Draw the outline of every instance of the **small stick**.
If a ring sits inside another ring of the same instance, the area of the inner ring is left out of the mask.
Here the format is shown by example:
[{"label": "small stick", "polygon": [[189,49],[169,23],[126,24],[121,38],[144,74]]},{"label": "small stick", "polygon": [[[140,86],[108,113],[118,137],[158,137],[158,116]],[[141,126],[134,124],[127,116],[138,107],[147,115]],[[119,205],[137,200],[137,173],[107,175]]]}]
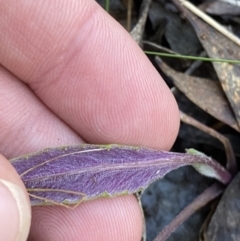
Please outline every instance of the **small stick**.
[{"label": "small stick", "polygon": [[[196,69],[202,65],[203,61],[197,60],[195,60],[191,65],[184,73],[188,75],[191,75]],[[203,51],[200,55],[200,57],[206,57],[207,55],[205,51]]]},{"label": "small stick", "polygon": [[224,27],[217,22],[202,11],[191,3],[185,0],[179,0],[181,4],[200,18],[206,22],[221,33],[225,36],[231,40],[239,46],[240,46],[240,39],[235,35],[229,31]]},{"label": "small stick", "polygon": [[131,24],[132,10],[132,0],[128,0],[127,11],[127,31],[130,32],[131,28]]}]

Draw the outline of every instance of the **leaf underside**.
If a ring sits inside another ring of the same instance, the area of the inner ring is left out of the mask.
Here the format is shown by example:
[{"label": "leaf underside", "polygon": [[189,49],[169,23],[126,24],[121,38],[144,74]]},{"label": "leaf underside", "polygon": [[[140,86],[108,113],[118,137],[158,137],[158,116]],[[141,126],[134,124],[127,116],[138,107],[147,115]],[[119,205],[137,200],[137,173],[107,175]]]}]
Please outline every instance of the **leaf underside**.
[{"label": "leaf underside", "polygon": [[10,161],[21,177],[29,193],[32,206],[38,205],[53,204],[64,205],[76,205],[83,201],[99,197],[112,196],[135,193],[147,188],[149,184],[165,175],[171,171],[185,165],[192,165],[200,172],[208,176],[214,177],[223,183],[228,183],[231,178],[230,174],[218,163],[205,155],[195,154],[174,153],[138,147],[115,145],[95,145],[86,144],[82,145],[65,147],[51,148],[35,153],[12,159]]}]

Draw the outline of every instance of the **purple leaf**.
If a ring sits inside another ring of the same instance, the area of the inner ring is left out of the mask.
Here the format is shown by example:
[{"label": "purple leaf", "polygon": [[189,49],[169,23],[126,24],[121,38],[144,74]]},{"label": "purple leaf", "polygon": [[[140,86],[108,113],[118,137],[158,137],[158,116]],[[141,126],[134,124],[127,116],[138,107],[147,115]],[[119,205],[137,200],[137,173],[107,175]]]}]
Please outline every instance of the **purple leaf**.
[{"label": "purple leaf", "polygon": [[228,183],[231,178],[230,174],[219,164],[215,161],[201,153],[191,149],[188,154],[167,152],[140,147],[136,147],[116,145],[92,145],[87,144],[83,145],[46,149],[42,151],[10,160],[13,165],[21,177],[29,193],[32,205],[56,204],[63,205],[77,204],[84,200],[92,199],[103,196],[112,196],[124,194],[131,194],[146,189],[150,183],[157,179],[161,178],[169,172],[182,166],[188,165],[192,165],[200,172],[208,176],[214,177],[223,183]]}]

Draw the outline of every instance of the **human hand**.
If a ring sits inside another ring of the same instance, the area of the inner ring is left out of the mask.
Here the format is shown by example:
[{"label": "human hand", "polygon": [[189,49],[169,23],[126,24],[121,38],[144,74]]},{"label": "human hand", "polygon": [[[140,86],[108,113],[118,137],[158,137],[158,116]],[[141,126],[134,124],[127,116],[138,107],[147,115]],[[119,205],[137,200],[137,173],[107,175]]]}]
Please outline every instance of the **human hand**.
[{"label": "human hand", "polygon": [[[94,143],[114,143],[144,146],[161,149],[169,149],[175,139],[179,124],[179,116],[176,103],[166,85],[141,50],[125,30],[92,0],[58,0],[52,1],[0,0],[0,151],[7,159],[48,147],[77,144],[85,142]],[[57,206],[51,207],[33,207],[32,212],[32,223],[28,241],[100,240],[121,240],[136,241],[140,240],[142,229],[142,217],[138,203],[133,196],[121,196],[113,198],[96,200],[83,203],[73,210]],[[30,206],[26,191],[17,173],[6,159],[1,155],[0,160],[0,239],[9,241],[26,240],[30,223]]]}]

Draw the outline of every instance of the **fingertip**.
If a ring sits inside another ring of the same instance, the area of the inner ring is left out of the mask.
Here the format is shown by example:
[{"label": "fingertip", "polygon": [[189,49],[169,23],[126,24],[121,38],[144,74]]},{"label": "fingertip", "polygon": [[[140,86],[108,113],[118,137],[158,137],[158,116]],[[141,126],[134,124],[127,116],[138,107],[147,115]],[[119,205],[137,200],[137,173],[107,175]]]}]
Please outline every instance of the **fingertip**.
[{"label": "fingertip", "polygon": [[26,241],[29,231],[30,227],[31,215],[31,209],[29,203],[28,197],[26,196],[26,192],[23,188],[19,177],[19,181],[11,181],[14,180],[18,180],[18,177],[14,177],[16,174],[13,168],[12,173],[10,170],[11,168],[8,161],[2,156],[0,154],[0,159],[1,167],[6,170],[10,169],[4,173],[9,174],[6,176],[0,171],[0,205],[0,240],[17,241]]},{"label": "fingertip", "polygon": [[171,92],[168,89],[164,94],[164,96],[162,102],[163,103],[162,108],[162,115],[160,119],[161,123],[164,127],[160,128],[162,133],[163,133],[164,138],[160,137],[159,139],[160,143],[158,143],[158,146],[160,146],[162,150],[170,150],[173,144],[177,137],[179,131],[180,123],[180,118],[178,105],[174,97]]}]

